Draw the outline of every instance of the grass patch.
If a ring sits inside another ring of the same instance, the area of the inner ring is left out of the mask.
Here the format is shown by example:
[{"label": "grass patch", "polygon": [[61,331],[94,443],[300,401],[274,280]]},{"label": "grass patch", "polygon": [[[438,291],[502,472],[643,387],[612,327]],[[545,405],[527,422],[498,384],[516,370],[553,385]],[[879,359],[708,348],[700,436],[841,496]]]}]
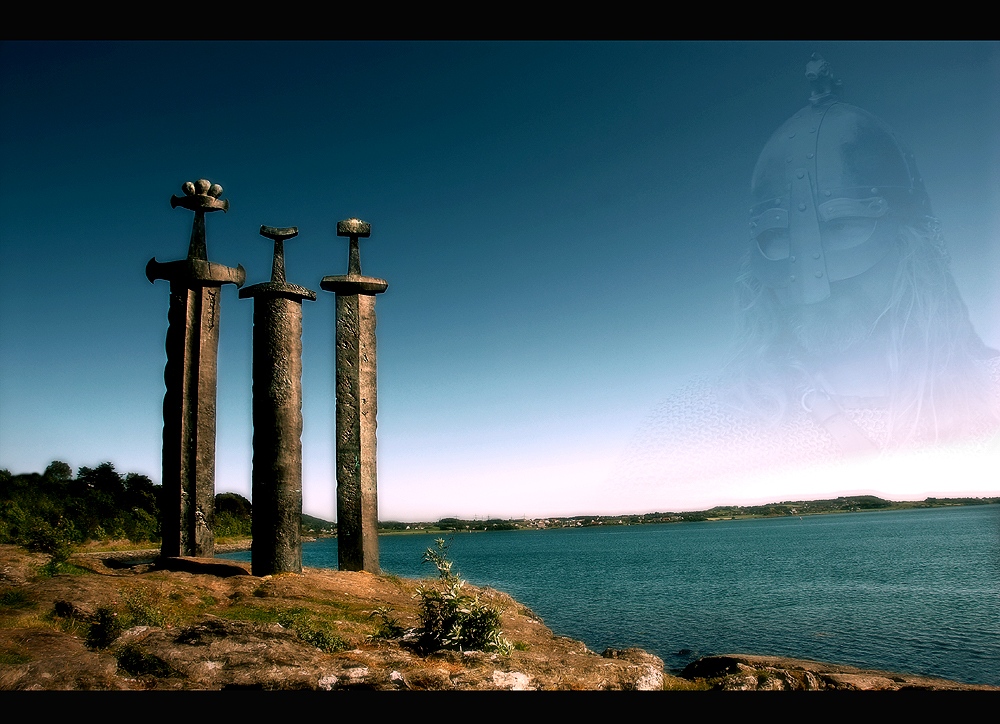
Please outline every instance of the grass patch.
[{"label": "grass patch", "polygon": [[166,617],[159,605],[159,596],[147,589],[141,588],[122,589],[120,594],[123,610],[122,623],[125,628],[130,628],[136,626],[146,626],[161,627],[166,624]]},{"label": "grass patch", "polygon": [[164,678],[183,675],[160,658],[143,652],[133,644],[126,644],[117,649],[114,654],[120,668],[134,676],[151,676]]},{"label": "grass patch", "polygon": [[281,612],[275,609],[249,605],[245,604],[235,604],[217,612],[218,617],[229,620],[240,621],[262,624],[278,623]]},{"label": "grass patch", "polygon": [[8,665],[12,666],[27,663],[30,661],[30,657],[21,650],[10,648],[0,649],[0,665]]},{"label": "grass patch", "polygon": [[704,679],[689,680],[665,673],[664,676],[663,690],[674,691],[707,691],[712,689],[711,685]]},{"label": "grass patch", "polygon": [[303,600],[314,605],[318,608],[322,609],[322,613],[316,612],[326,618],[331,618],[335,620],[366,624],[370,622],[370,613],[362,604],[353,605],[339,601],[321,598],[308,598]]},{"label": "grass patch", "polygon": [[83,575],[93,573],[89,569],[64,561],[52,560],[38,568],[38,576],[41,578],[50,578],[55,575],[61,574],[76,575]]},{"label": "grass patch", "polygon": [[351,648],[350,643],[338,635],[324,622],[316,623],[310,612],[303,609],[294,609],[280,614],[278,620],[281,625],[296,632],[299,638],[327,653],[334,653]]},{"label": "grass patch", "polygon": [[95,553],[148,550],[154,550],[159,551],[160,547],[160,541],[132,541],[120,539],[105,539],[103,540],[89,540],[82,543],[77,543],[74,547],[74,551],[79,552]]},{"label": "grass patch", "polygon": [[299,638],[328,653],[334,653],[351,648],[350,642],[338,635],[330,623],[307,609],[299,607],[285,610],[241,604],[235,604],[217,613],[220,618],[265,625],[276,623],[296,633]]},{"label": "grass patch", "polygon": [[162,627],[166,625],[168,617],[160,607],[160,596],[155,592],[141,587],[123,588],[119,593],[119,600],[113,606],[98,606],[86,636],[86,645],[93,649],[103,649],[108,647],[125,631],[136,626]]},{"label": "grass patch", "polygon": [[4,589],[0,591],[0,613],[6,613],[11,611],[33,607],[34,605],[27,593],[20,589]]}]

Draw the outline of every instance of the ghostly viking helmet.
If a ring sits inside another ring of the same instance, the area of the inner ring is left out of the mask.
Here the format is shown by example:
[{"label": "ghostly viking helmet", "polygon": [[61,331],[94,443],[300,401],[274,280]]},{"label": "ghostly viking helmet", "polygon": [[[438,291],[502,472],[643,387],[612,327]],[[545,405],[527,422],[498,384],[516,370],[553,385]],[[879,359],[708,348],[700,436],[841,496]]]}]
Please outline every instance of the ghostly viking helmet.
[{"label": "ghostly viking helmet", "polygon": [[830,283],[850,278],[868,271],[889,253],[896,241],[901,225],[931,213],[929,201],[910,153],[887,125],[866,111],[840,101],[835,92],[839,87],[825,61],[815,53],[805,73],[813,88],[809,104],[781,126],[769,140],[756,163],[751,186],[753,201],[750,224],[752,269],[763,285],[781,291],[780,296],[790,304],[813,304],[830,296]]}]

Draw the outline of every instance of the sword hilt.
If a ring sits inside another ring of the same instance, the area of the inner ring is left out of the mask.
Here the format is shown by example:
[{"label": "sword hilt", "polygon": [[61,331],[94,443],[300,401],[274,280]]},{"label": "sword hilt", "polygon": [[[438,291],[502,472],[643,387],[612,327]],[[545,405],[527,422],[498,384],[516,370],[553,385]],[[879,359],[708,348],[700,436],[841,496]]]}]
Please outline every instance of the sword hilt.
[{"label": "sword hilt", "polygon": [[370,238],[371,227],[369,223],[356,218],[351,218],[337,222],[337,235],[343,237],[349,237],[350,241],[348,272],[348,276],[361,276],[360,254],[359,247],[359,238]]},{"label": "sword hilt", "polygon": [[170,203],[172,208],[179,206],[195,212],[188,255],[188,259],[196,259],[207,260],[207,249],[204,214],[209,212],[218,211],[228,212],[230,201],[217,198],[223,193],[222,185],[212,183],[206,179],[200,179],[196,182],[185,182],[182,186],[182,190],[185,195],[180,197],[175,195],[171,196]]},{"label": "sword hilt", "polygon": [[298,235],[298,231],[297,227],[290,227],[280,228],[261,225],[259,234],[274,241],[274,246],[271,281],[274,282],[286,282],[283,247],[283,242]]}]

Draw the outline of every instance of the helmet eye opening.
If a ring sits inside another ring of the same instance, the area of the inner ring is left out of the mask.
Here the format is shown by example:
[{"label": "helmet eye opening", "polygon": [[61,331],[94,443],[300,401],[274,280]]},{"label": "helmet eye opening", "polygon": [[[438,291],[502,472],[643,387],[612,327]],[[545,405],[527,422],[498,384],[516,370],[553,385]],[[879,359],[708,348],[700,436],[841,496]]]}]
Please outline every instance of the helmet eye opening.
[{"label": "helmet eye opening", "polygon": [[861,245],[870,239],[875,232],[878,223],[878,219],[859,217],[842,217],[828,220],[821,224],[821,236],[824,249],[835,251],[850,249]]},{"label": "helmet eye opening", "polygon": [[788,229],[780,228],[771,228],[763,231],[757,235],[756,240],[759,249],[762,255],[769,260],[775,261],[788,258],[790,254],[790,235]]}]

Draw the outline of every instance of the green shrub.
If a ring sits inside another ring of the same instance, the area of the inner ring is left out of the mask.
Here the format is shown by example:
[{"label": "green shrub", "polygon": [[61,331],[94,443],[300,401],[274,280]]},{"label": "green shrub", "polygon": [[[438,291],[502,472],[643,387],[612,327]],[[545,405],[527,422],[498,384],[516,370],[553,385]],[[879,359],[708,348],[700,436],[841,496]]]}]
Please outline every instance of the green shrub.
[{"label": "green shrub", "polygon": [[73,550],[72,541],[75,536],[75,529],[71,521],[60,518],[56,526],[51,525],[43,519],[35,519],[26,537],[26,547],[32,551],[45,553],[50,556],[50,560],[41,568],[40,573],[44,576],[51,576],[63,571]]},{"label": "green shrub", "polygon": [[109,606],[100,606],[95,613],[95,620],[91,625],[87,635],[86,644],[89,648],[96,649],[107,648],[120,636],[124,629],[116,611]]},{"label": "green shrub", "polygon": [[130,628],[134,626],[151,626],[162,627],[165,622],[165,617],[153,597],[147,590],[139,588],[121,590],[121,597],[124,610],[120,618],[124,628]]},{"label": "green shrub", "polygon": [[436,585],[419,586],[415,595],[420,598],[422,624],[417,644],[422,651],[432,651],[441,649],[464,650],[476,650],[509,654],[513,647],[502,635],[501,624],[501,610],[463,592],[464,582],[452,570],[454,563],[447,558],[448,544],[442,539],[437,539],[435,547],[425,550],[423,561],[432,563],[438,569],[439,581]]},{"label": "green shrub", "polygon": [[148,675],[158,677],[180,676],[179,672],[159,657],[142,652],[139,648],[132,644],[125,644],[117,649],[114,654],[120,668],[134,676],[141,676]]},{"label": "green shrub", "polygon": [[326,628],[314,624],[308,612],[303,610],[294,610],[280,613],[278,617],[278,623],[287,628],[295,631],[299,638],[327,653],[335,653],[350,648],[349,642]]},{"label": "green shrub", "polygon": [[147,590],[140,588],[132,588],[121,591],[121,602],[111,606],[102,606],[97,609],[87,634],[86,645],[93,649],[103,649],[111,645],[124,631],[136,626],[163,626],[166,622],[166,617],[158,607],[153,597]]},{"label": "green shrub", "polygon": [[377,619],[375,626],[375,630],[369,638],[373,640],[388,640],[401,638],[405,635],[406,631],[400,624],[398,620],[390,614],[390,609],[386,606],[382,606],[369,613],[369,618]]}]

